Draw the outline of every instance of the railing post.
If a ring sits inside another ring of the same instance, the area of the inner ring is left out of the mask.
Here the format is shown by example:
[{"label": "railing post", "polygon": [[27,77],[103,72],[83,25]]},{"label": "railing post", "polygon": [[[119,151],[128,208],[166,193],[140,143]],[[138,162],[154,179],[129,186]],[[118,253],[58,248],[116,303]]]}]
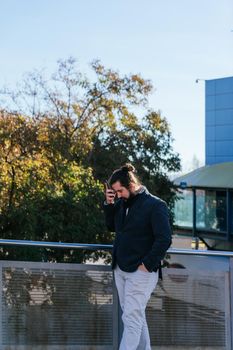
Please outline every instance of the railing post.
[{"label": "railing post", "polygon": [[233,349],[233,315],[233,258],[230,258],[229,267],[230,267],[229,278],[229,283],[230,305],[230,309],[229,307],[230,313],[230,345],[229,349]]},{"label": "railing post", "polygon": [[113,350],[118,350],[119,348],[122,331],[121,311],[121,307],[120,307],[118,295],[116,286],[115,282],[114,273],[113,274]]}]

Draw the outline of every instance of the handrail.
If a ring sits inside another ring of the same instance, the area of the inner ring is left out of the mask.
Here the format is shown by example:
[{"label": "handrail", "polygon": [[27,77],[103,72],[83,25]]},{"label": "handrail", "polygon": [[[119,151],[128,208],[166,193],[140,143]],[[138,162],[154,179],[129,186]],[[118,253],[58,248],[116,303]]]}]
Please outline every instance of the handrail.
[{"label": "handrail", "polygon": [[75,249],[99,250],[111,250],[113,246],[112,245],[102,244],[92,244],[74,243],[54,242],[41,241],[21,240],[0,239],[0,247],[1,245],[20,246],[33,246],[37,247],[54,248]]},{"label": "handrail", "polygon": [[[0,246],[4,245],[9,246],[29,246],[49,248],[77,249],[96,250],[112,250],[113,245],[101,244],[94,244],[72,243],[56,242],[38,241],[24,240],[20,240],[0,239]],[[189,255],[212,256],[229,257],[233,257],[233,251],[222,251],[206,250],[186,249],[171,248],[167,251],[170,254]]]},{"label": "handrail", "polygon": [[233,251],[224,251],[206,250],[188,249],[184,249],[170,248],[168,251],[169,254],[188,255],[208,256],[214,256],[225,257],[229,257],[227,258],[233,257]]}]

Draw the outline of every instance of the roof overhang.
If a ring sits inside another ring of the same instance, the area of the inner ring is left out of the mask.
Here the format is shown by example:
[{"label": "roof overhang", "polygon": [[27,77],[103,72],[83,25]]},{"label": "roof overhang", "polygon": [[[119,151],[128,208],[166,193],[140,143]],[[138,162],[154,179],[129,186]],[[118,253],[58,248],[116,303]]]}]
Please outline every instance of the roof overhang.
[{"label": "roof overhang", "polygon": [[174,180],[173,181],[176,186],[183,188],[208,188],[229,189],[233,189],[233,162],[226,162],[224,163],[220,163],[212,165],[207,165],[197,169],[185,175],[179,177]]}]

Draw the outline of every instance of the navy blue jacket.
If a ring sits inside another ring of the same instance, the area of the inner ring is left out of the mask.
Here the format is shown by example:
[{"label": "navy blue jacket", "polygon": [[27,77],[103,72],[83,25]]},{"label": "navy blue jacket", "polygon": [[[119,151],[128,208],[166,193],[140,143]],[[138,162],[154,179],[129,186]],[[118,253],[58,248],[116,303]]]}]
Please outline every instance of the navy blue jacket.
[{"label": "navy blue jacket", "polygon": [[135,271],[142,262],[149,272],[155,271],[159,268],[160,262],[164,257],[168,248],[171,244],[171,228],[169,222],[169,217],[166,203],[159,198],[151,195],[145,187],[145,191],[137,195],[137,199],[130,208],[127,216],[125,216],[125,208],[123,199],[118,199],[114,204],[104,205],[106,224],[109,230],[116,233],[113,249],[113,255],[112,268],[114,269],[117,263],[123,271],[130,272]]}]

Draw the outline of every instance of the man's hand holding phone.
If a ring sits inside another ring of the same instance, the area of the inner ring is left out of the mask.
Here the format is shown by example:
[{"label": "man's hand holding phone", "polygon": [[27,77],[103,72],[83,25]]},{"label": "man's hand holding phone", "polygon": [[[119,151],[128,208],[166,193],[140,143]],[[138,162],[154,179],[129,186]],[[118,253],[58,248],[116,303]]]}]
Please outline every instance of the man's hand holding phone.
[{"label": "man's hand holding phone", "polygon": [[109,182],[105,182],[105,192],[106,200],[107,204],[114,204],[114,201],[116,194],[114,190],[110,188],[109,184],[107,183]]}]

